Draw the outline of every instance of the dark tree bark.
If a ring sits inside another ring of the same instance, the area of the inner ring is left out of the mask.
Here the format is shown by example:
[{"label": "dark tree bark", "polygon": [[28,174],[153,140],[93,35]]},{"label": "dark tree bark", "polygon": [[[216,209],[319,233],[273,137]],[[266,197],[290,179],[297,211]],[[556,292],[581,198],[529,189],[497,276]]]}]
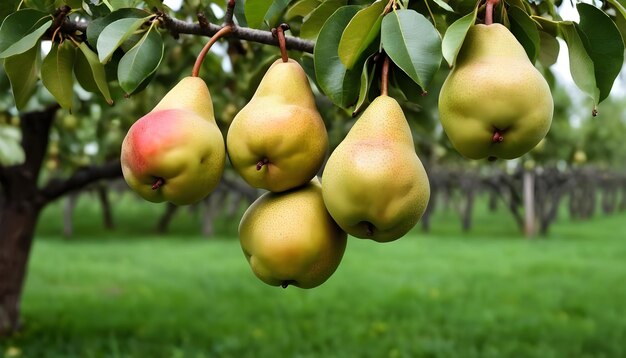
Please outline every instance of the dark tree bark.
[{"label": "dark tree bark", "polygon": [[38,188],[37,183],[42,163],[47,149],[50,128],[55,116],[58,106],[41,111],[24,114],[21,119],[22,143],[25,153],[25,162],[19,165],[0,168],[0,186],[4,200],[0,207],[0,335],[8,335],[18,330],[21,325],[19,313],[20,301],[36,224],[42,208],[48,203],[66,194],[99,180],[121,176],[121,167],[119,161],[100,166],[82,168],[68,178],[51,180],[42,190]]},{"label": "dark tree bark", "polygon": [[497,211],[498,209],[498,198],[497,194],[493,191],[489,191],[489,195],[488,206],[489,211],[492,212],[492,213]]},{"label": "dark tree bark", "polygon": [[0,335],[6,335],[18,330],[20,326],[19,307],[23,285],[26,274],[29,254],[32,244],[37,219],[44,203],[38,194],[37,181],[48,143],[48,136],[57,108],[53,107],[44,111],[25,114],[21,119],[22,145],[25,150],[25,162],[19,165],[2,168],[0,172],[1,186],[4,190],[3,195],[5,199],[0,210]]},{"label": "dark tree bark", "polygon": [[204,209],[202,217],[202,235],[206,237],[210,237],[214,235],[215,232],[214,221],[218,214],[220,209],[223,205],[227,193],[222,190],[216,190],[206,199],[204,201]]},{"label": "dark tree bark", "polygon": [[103,224],[105,229],[110,230],[114,229],[114,223],[111,206],[108,193],[109,193],[108,188],[104,185],[97,185],[96,188],[97,195],[101,206],[103,218]]},{"label": "dark tree bark", "polygon": [[465,194],[465,202],[461,213],[462,229],[463,232],[469,232],[472,226],[472,219],[474,204],[475,192],[478,182],[473,176],[473,174],[467,173],[461,181],[461,188]]},{"label": "dark tree bark", "polygon": [[78,193],[76,192],[69,195],[66,199],[63,210],[63,235],[65,238],[69,238],[73,236],[73,215],[75,206],[78,199]]},{"label": "dark tree bark", "polygon": [[163,214],[158,221],[157,227],[156,231],[162,234],[167,232],[170,224],[173,218],[179,207],[174,204],[168,202],[165,210]]}]

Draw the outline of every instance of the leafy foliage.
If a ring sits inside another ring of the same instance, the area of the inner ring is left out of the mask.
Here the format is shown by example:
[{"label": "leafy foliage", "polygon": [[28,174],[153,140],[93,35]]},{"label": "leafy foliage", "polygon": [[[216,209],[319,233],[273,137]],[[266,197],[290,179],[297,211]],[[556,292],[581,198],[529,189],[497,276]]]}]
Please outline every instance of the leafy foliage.
[{"label": "leafy foliage", "polygon": [[[224,15],[212,10],[209,2],[197,0],[184,2],[180,10],[174,11],[156,1],[124,0],[91,1],[69,0],[7,0],[0,3],[0,53],[13,97],[8,106],[12,114],[57,102],[67,109],[71,107],[79,122],[91,123],[89,118],[97,117],[98,136],[106,137],[108,123],[114,119],[118,121],[114,131],[124,132],[134,119],[144,114],[169,87],[189,71],[205,38],[185,35],[175,40],[168,34],[167,25],[156,10],[186,21],[201,10],[211,23],[220,24]],[[290,56],[300,60],[312,80],[330,101],[319,101],[332,137],[341,138],[350,122],[346,122],[345,114],[363,109],[380,92],[381,51],[391,58],[390,93],[401,101],[409,119],[413,118],[416,138],[430,146],[443,142],[436,130],[436,94],[446,71],[439,66],[443,59],[452,68],[469,27],[484,21],[484,7],[475,1],[449,0],[419,1],[323,0],[238,0],[234,10],[237,25],[266,30],[284,21],[289,21],[292,36],[316,41],[313,57],[290,51]],[[519,0],[502,0],[496,9],[496,21],[507,25],[525,49],[530,59],[541,67],[549,81],[555,82],[549,67],[555,63],[559,52],[565,50],[556,39],[565,39],[570,57],[571,76],[578,87],[592,99],[595,107],[608,98],[624,62],[624,35],[626,31],[626,7],[618,0],[609,0],[601,8],[582,3],[577,5],[581,22],[563,21],[558,14],[559,3]],[[278,53],[274,47],[229,40],[228,53],[209,55],[202,68],[212,90],[218,119],[224,111],[222,128],[228,127],[228,118],[249,99],[262,74]],[[65,5],[71,7],[67,21],[86,24],[85,32],[68,32],[58,27],[58,9]],[[41,51],[42,41],[54,40],[49,52]],[[101,146],[105,149],[115,152],[114,145]],[[132,94],[132,102],[123,98]]]}]

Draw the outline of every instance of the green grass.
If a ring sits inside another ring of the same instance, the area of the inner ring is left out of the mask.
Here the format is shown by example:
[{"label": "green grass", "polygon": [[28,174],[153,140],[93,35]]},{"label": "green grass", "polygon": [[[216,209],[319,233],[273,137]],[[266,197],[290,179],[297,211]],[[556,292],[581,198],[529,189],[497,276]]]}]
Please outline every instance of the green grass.
[{"label": "green grass", "polygon": [[76,237],[71,242],[58,237],[58,207],[44,213],[33,253],[23,304],[26,330],[18,336],[0,344],[7,356],[44,357],[622,357],[626,356],[626,220],[624,214],[581,222],[559,221],[548,240],[522,240],[506,213],[489,214],[482,205],[477,211],[475,230],[469,234],[459,234],[459,223],[453,213],[439,213],[433,223],[433,234],[424,235],[417,231],[399,241],[383,245],[351,238],[340,268],[325,284],[313,290],[283,289],[266,286],[253,276],[236,241],[228,233],[236,223],[223,224],[221,239],[208,240],[189,234],[197,232],[198,219],[180,213],[171,233],[166,238],[150,235],[159,207],[134,204],[132,200],[121,198],[117,217],[120,228],[112,234],[98,231],[97,209],[87,201],[81,202]]}]

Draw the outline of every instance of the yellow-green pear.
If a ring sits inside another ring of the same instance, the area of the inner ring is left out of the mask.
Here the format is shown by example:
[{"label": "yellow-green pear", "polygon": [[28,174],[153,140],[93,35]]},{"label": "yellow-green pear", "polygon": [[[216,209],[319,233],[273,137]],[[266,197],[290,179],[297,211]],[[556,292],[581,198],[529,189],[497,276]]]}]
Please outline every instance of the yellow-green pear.
[{"label": "yellow-green pear", "polygon": [[157,105],[152,111],[138,120],[132,125],[122,143],[121,162],[124,178],[130,187],[146,200],[154,202],[168,201],[178,205],[195,203],[207,196],[219,183],[224,169],[225,161],[225,150],[223,137],[215,121],[210,93],[204,81],[197,77],[186,77],[177,84]]},{"label": "yellow-green pear", "polygon": [[390,97],[383,95],[373,101],[350,130],[345,138],[332,153],[322,175],[323,198],[328,211],[343,230],[356,237],[383,242],[393,241],[403,236],[416,224],[423,214],[428,204],[430,193],[429,181],[424,168],[414,149],[414,144],[410,129],[402,110],[397,101]]},{"label": "yellow-green pear", "polygon": [[284,62],[279,59],[267,71],[251,100],[233,119],[227,134],[227,150],[232,165],[248,184],[254,187],[266,189],[275,192],[280,192],[303,185],[316,175],[321,166],[328,148],[328,137],[324,123],[316,107],[313,94],[304,70],[295,60]]},{"label": "yellow-green pear", "polygon": [[290,285],[302,288],[311,288],[321,285],[334,273],[342,258],[346,245],[346,233],[341,230],[329,215],[324,205],[319,181],[315,179],[309,183],[296,189],[279,193],[268,192],[256,200],[245,212],[239,226],[239,234],[242,250],[255,275],[268,285],[286,287]]},{"label": "yellow-green pear", "polygon": [[439,114],[442,125],[450,141],[460,154],[471,159],[488,158],[492,159],[499,158],[509,159],[516,158],[529,151],[543,139],[550,128],[553,112],[553,101],[548,83],[530,61],[524,49],[507,28],[500,24],[483,25],[479,24],[471,27],[459,52],[455,66],[445,81],[440,93],[439,102]]}]

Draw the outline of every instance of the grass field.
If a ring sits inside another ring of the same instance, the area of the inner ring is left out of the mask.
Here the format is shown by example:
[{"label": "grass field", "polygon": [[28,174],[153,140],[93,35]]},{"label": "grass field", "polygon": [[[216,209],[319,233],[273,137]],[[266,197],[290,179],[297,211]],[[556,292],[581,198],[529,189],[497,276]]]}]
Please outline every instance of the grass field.
[{"label": "grass field", "polygon": [[548,240],[522,240],[506,213],[489,214],[484,207],[478,209],[474,232],[461,235],[454,213],[438,213],[430,235],[415,232],[401,240],[383,245],[351,238],[340,268],[328,282],[314,290],[282,289],[264,285],[253,276],[232,233],[236,223],[223,223],[219,238],[208,240],[197,235],[197,219],[181,213],[166,238],[149,234],[160,209],[153,206],[135,205],[123,198],[116,217],[120,229],[114,232],[101,232],[96,207],[82,200],[74,240],[59,238],[59,209],[54,207],[44,213],[32,257],[23,305],[26,328],[19,336],[0,344],[6,357],[42,357],[626,357],[626,214],[597,218],[591,221],[572,223],[561,218]]}]

